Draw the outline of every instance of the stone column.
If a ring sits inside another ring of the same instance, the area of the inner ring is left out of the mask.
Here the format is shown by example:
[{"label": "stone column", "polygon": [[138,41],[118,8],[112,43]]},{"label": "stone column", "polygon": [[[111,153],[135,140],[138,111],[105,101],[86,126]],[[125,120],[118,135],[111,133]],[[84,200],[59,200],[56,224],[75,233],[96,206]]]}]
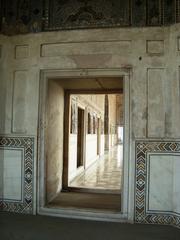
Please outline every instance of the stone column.
[{"label": "stone column", "polygon": [[105,101],[104,105],[105,103],[104,110],[105,110],[104,113],[104,127],[105,143],[105,150],[109,150],[109,102],[108,95],[105,95]]}]

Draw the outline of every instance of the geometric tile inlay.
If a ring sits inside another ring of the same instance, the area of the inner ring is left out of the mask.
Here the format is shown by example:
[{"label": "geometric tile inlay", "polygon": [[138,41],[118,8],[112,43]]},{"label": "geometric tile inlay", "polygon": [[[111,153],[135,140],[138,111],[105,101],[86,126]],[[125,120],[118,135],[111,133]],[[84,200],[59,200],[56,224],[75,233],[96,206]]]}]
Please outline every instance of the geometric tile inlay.
[{"label": "geometric tile inlay", "polygon": [[33,212],[33,190],[34,164],[34,138],[30,137],[8,137],[0,136],[0,148],[3,149],[23,149],[23,154],[24,154],[23,158],[24,164],[24,171],[22,179],[24,188],[23,193],[23,197],[22,202],[13,202],[13,199],[12,201],[0,200],[0,209],[1,211],[5,211],[21,213],[27,213],[32,214]]},{"label": "geometric tile inlay", "polygon": [[147,173],[147,162],[148,164],[147,157],[148,153],[156,152],[157,153],[180,153],[180,142],[172,142],[152,141],[137,141],[136,144],[136,168],[135,185],[136,183],[135,190],[135,222],[138,223],[155,224],[159,224],[172,225],[177,227],[180,228],[180,214],[174,213],[164,212],[166,213],[148,213],[146,210],[146,203]]}]

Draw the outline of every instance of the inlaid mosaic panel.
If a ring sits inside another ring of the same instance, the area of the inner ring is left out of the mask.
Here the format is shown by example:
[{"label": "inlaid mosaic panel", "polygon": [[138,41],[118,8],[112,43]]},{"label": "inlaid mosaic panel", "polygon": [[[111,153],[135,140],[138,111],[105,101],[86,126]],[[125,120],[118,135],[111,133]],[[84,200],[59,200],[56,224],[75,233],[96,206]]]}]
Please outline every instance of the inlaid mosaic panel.
[{"label": "inlaid mosaic panel", "polygon": [[2,27],[2,32],[8,35],[12,35],[21,33],[36,32],[40,32],[42,29],[42,23],[43,5],[43,1],[45,0],[37,0],[39,1],[33,0],[2,0],[3,10],[2,16],[3,20]]},{"label": "inlaid mosaic panel", "polygon": [[164,17],[163,15],[164,20],[164,24],[170,24],[175,22],[176,20],[176,15],[174,13],[175,8],[176,4],[175,6],[175,1],[165,0],[164,1],[163,7],[164,11]]},{"label": "inlaid mosaic panel", "polygon": [[33,192],[34,188],[33,184],[34,166],[33,168],[34,162],[34,138],[28,137],[6,137],[0,136],[0,149],[2,149],[23,150],[24,170],[23,176],[22,179],[22,185],[24,186],[22,200],[20,201],[9,201],[1,199],[0,202],[0,210],[2,211],[6,211],[22,213],[28,213],[32,214],[33,212]]},{"label": "inlaid mosaic panel", "polygon": [[176,22],[180,22],[180,0],[176,0],[175,3],[176,5],[176,9],[175,7],[176,11]]},{"label": "inlaid mosaic panel", "polygon": [[0,31],[7,35],[22,34],[22,33],[47,31],[52,30],[88,28],[128,26],[144,26],[148,25],[153,26],[166,25],[178,22],[180,22],[180,0],[119,0],[53,0],[0,0],[0,27],[2,22],[2,29],[0,28]]},{"label": "inlaid mosaic panel", "polygon": [[174,23],[179,21],[179,0],[149,0],[145,1],[141,0],[111,0],[113,1],[105,0],[83,0],[85,1],[77,0],[74,1],[70,0],[65,1],[61,0],[46,0],[45,9],[45,29],[49,30],[68,29],[79,28],[106,27],[129,26],[147,26],[145,25],[153,26],[166,25]]},{"label": "inlaid mosaic panel", "polygon": [[132,24],[135,26],[142,26],[146,25],[146,3],[147,5],[146,1],[140,0],[136,0],[132,1]]},{"label": "inlaid mosaic panel", "polygon": [[159,0],[150,0],[152,1],[148,1],[147,10],[147,15],[148,25],[160,25],[161,23],[162,17],[161,19],[162,15],[162,11],[161,13],[162,8],[161,1]]},{"label": "inlaid mosaic panel", "polygon": [[144,141],[137,141],[136,144],[136,165],[135,188],[135,221],[138,223],[159,224],[172,225],[176,226],[180,228],[180,214],[176,213],[171,213],[167,212],[159,213],[153,212],[155,213],[148,213],[146,207],[147,195],[146,197],[147,181],[147,166],[148,162],[147,155],[150,153],[180,153],[180,142],[170,142],[152,141],[148,142]]},{"label": "inlaid mosaic panel", "polygon": [[48,1],[49,15],[49,26],[46,26],[50,29],[63,28],[83,28],[87,27],[108,26],[119,25],[124,26],[128,26],[130,23],[130,1],[118,0],[120,1],[114,0],[111,1],[107,0],[90,0],[92,1],[87,0],[81,1],[83,0],[69,0],[65,1],[59,0],[52,0]]}]

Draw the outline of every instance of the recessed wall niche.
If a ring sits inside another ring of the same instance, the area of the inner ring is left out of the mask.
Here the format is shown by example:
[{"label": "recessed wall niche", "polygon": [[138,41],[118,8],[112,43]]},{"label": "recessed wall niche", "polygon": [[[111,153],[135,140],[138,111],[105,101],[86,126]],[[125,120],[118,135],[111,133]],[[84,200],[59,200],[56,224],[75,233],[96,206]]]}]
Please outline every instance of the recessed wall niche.
[{"label": "recessed wall niche", "polygon": [[177,48],[179,52],[180,50],[180,35],[177,39]]},{"label": "recessed wall niche", "polygon": [[0,59],[2,56],[2,45],[0,45]]},{"label": "recessed wall niche", "polygon": [[27,127],[27,118],[26,120],[27,108],[26,108],[28,101],[28,97],[27,99],[28,91],[27,87],[28,83],[28,71],[26,70],[19,70],[14,72],[13,89],[13,100],[12,119],[12,133],[26,133]]},{"label": "recessed wall niche", "polygon": [[30,57],[29,56],[29,46],[27,45],[16,45],[15,48],[15,59],[22,59]]},{"label": "recessed wall niche", "polygon": [[146,43],[146,52],[151,55],[160,55],[164,54],[164,40],[147,40]]}]

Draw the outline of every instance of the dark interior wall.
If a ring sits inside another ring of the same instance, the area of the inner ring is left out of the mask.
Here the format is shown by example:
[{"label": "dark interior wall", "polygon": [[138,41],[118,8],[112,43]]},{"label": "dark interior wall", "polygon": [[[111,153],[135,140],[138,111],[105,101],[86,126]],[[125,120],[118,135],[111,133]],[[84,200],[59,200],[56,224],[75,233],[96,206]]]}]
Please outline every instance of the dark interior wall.
[{"label": "dark interior wall", "polygon": [[102,27],[131,26],[157,26],[173,24],[173,23],[180,22],[180,0],[0,0],[0,24],[1,32],[10,35],[21,33],[36,32],[65,29]]},{"label": "dark interior wall", "polygon": [[1,32],[6,34],[8,35],[12,35],[22,33],[34,32],[38,32],[42,31],[43,16],[44,6],[44,0],[1,0],[1,6],[0,10],[1,22],[2,22],[1,27]]}]

